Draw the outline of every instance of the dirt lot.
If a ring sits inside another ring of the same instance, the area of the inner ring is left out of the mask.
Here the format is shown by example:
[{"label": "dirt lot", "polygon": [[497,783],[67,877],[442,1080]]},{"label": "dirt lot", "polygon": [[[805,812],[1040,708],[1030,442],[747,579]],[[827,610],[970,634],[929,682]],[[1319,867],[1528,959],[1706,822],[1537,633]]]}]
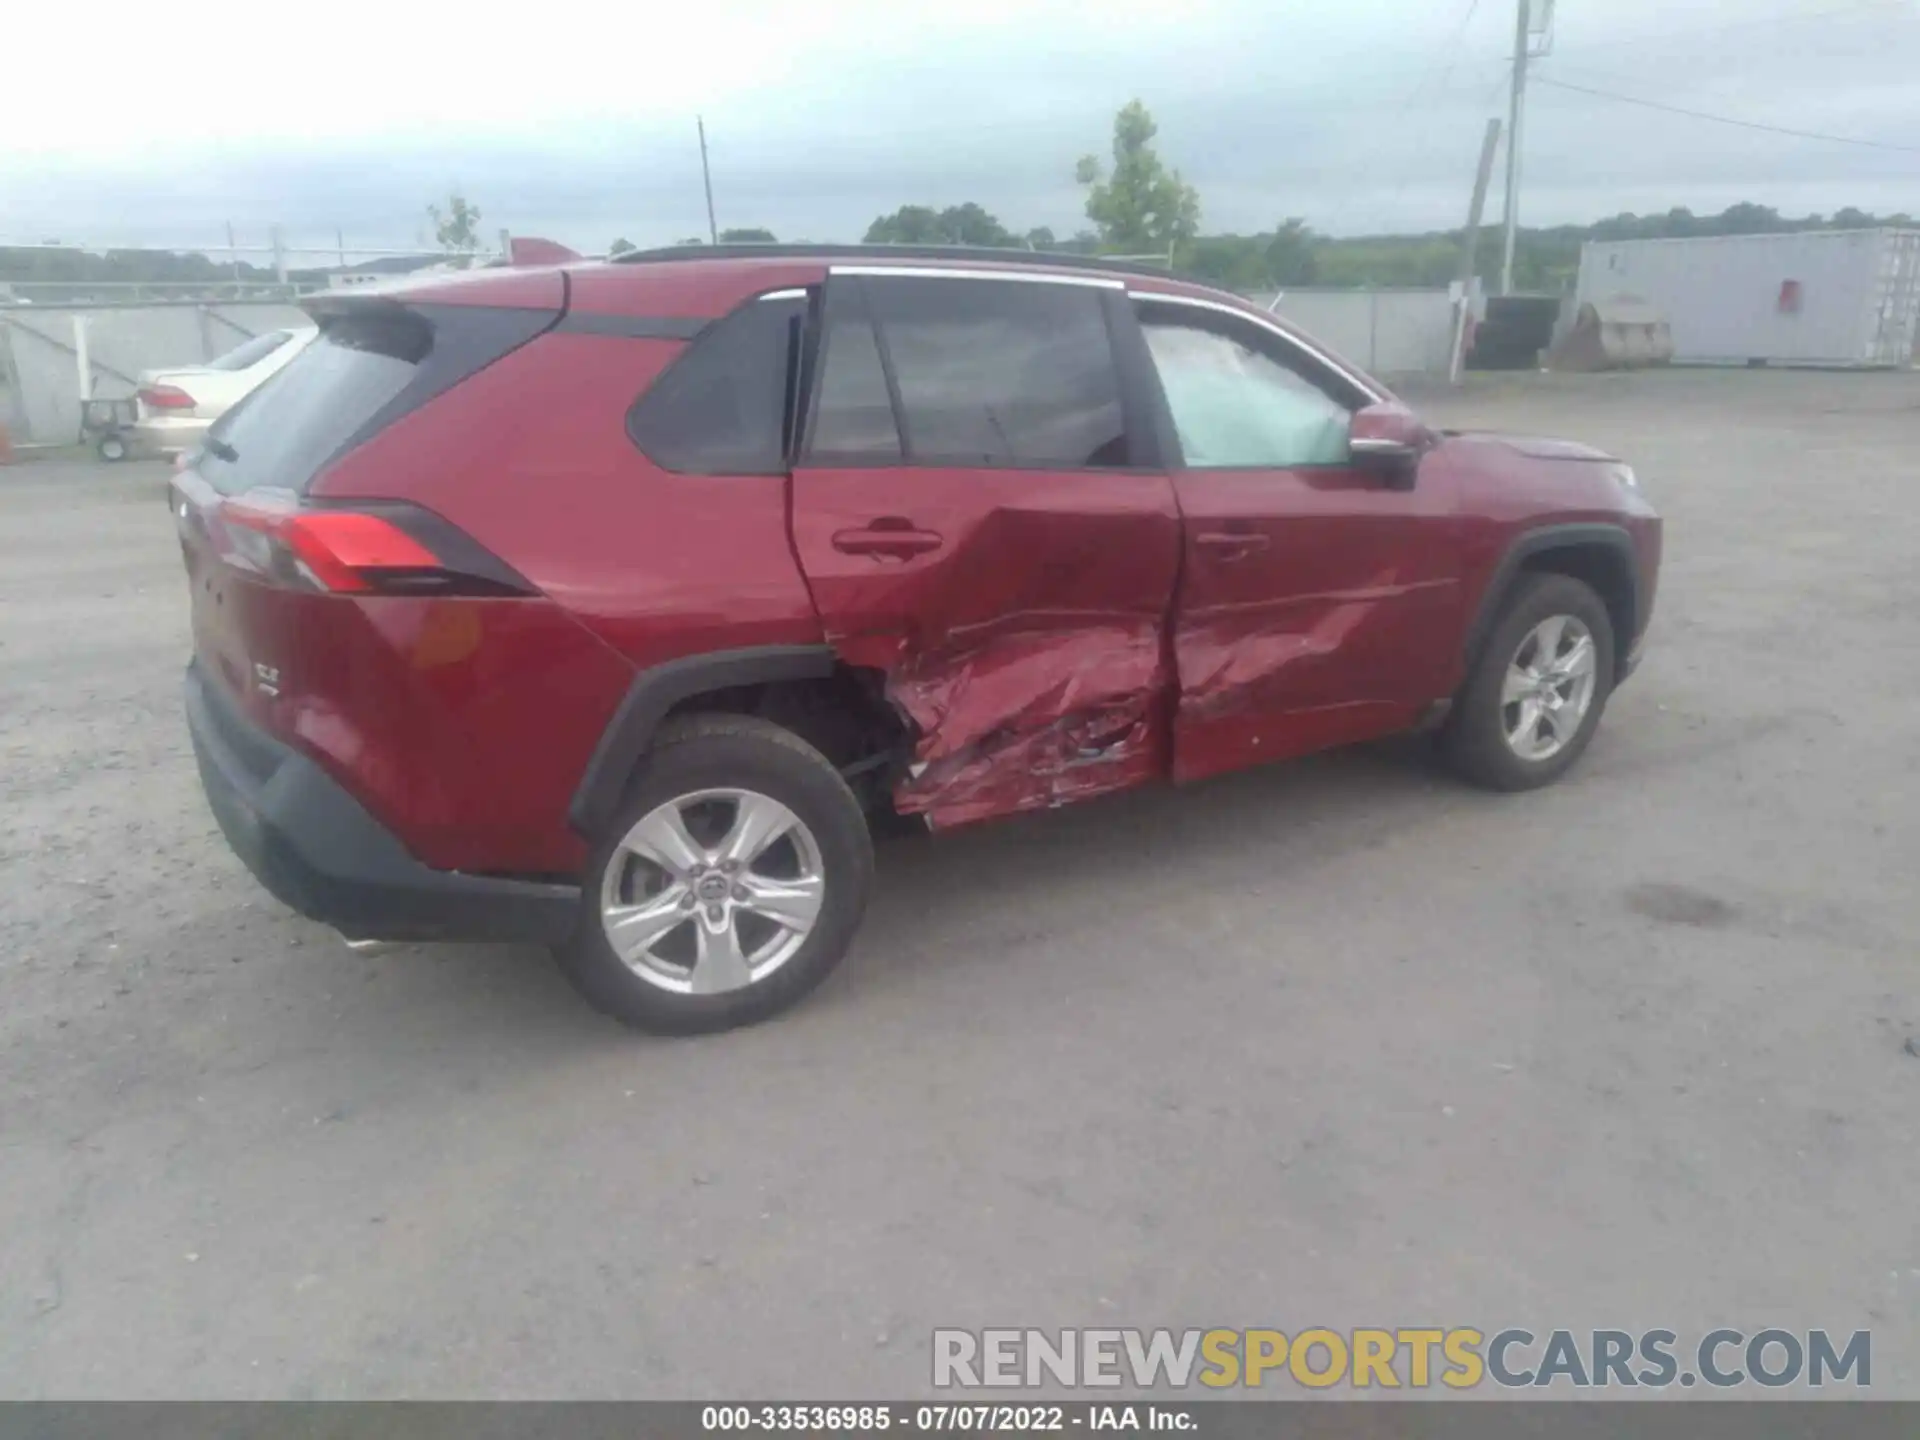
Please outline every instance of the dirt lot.
[{"label": "dirt lot", "polygon": [[811,1004],[776,1025],[693,1043],[637,1039],[586,1011],[537,951],[475,947],[359,959],[267,898],[219,840],[198,790],[178,710],[186,599],[156,467],[40,464],[0,472],[0,1393],[17,1396],[897,1396],[926,1390],[934,1325],[1400,1325],[1871,1328],[1876,1393],[1920,1396],[1920,1059],[1902,1047],[1919,1030],[1920,376],[1679,373],[1641,377],[1487,379],[1430,407],[1440,419],[1592,438],[1631,457],[1668,519],[1668,562],[1649,661],[1617,699],[1585,764],[1553,792],[1502,800],[1462,789],[1401,747],[1344,755],[883,849],[878,900],[852,958]]}]

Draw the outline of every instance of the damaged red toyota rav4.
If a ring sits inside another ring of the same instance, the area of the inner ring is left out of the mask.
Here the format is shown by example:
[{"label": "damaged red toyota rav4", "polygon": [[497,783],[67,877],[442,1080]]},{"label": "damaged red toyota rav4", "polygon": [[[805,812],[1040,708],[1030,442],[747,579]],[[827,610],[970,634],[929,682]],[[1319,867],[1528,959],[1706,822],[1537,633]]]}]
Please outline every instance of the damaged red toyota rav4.
[{"label": "damaged red toyota rav4", "polygon": [[1506,791],[1550,783],[1577,760],[1639,653],[1654,597],[1662,528],[1625,464],[1577,443],[1429,430],[1378,383],[1283,323],[1219,292],[1117,264],[980,252],[749,247],[472,273],[387,293],[314,300],[321,338],[219,424],[171,489],[194,605],[186,710],[210,806],[233,847],[273,895],[354,941],[546,941],[586,997],[622,1020],[664,1032],[720,1029],[775,1013],[817,984],[849,948],[869,895],[872,815],[918,816],[938,829],[1429,727],[1467,778]]}]

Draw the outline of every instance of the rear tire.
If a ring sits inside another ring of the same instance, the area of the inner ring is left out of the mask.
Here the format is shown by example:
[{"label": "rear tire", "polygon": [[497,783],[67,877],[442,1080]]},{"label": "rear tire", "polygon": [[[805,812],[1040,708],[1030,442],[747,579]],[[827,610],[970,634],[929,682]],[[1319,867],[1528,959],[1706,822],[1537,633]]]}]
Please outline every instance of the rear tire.
[{"label": "rear tire", "polygon": [[124,460],[128,453],[127,445],[120,436],[112,434],[102,435],[97,444],[96,448],[100,459],[111,463]]},{"label": "rear tire", "polygon": [[1512,793],[1555,782],[1580,758],[1596,730],[1613,686],[1615,641],[1609,613],[1599,596],[1585,583],[1563,574],[1537,573],[1524,576],[1514,589],[1458,697],[1441,738],[1442,753],[1462,776],[1483,787]]},{"label": "rear tire", "polygon": [[[716,714],[687,717],[664,725],[585,872],[579,921],[572,939],[555,949],[562,971],[592,1004],[627,1024],[659,1034],[717,1032],[764,1019],[794,1004],[820,983],[843,958],[864,913],[873,869],[872,842],[858,801],[830,761],[792,733],[758,718]],[[616,950],[610,924],[625,937]]]}]

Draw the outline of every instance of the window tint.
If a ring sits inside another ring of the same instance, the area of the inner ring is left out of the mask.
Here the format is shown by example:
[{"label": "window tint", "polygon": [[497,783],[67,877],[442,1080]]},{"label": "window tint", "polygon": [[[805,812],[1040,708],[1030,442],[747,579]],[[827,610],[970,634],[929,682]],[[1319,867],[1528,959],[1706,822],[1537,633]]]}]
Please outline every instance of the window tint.
[{"label": "window tint", "polygon": [[804,320],[804,298],[751,301],[702,335],[651,387],[629,414],[629,435],[650,458],[668,470],[680,473],[731,475],[780,473],[786,469],[785,433],[791,353],[795,350],[796,326]]},{"label": "window tint", "polygon": [[247,369],[262,360],[292,338],[292,332],[282,330],[262,333],[208,363],[208,369],[230,372]]},{"label": "window tint", "polygon": [[814,458],[877,461],[900,460],[902,448],[891,397],[871,324],[857,285],[836,284],[829,290],[818,399],[809,451]]},{"label": "window tint", "polygon": [[213,441],[198,461],[198,472],[216,488],[232,494],[261,484],[297,489],[348,437],[409,385],[429,343],[424,328],[371,319],[336,321],[295,360],[231,411],[209,432]]},{"label": "window tint", "polygon": [[1350,408],[1270,354],[1222,331],[1162,310],[1148,309],[1141,315],[1144,333],[1165,393],[1187,465],[1197,467],[1290,467],[1342,465],[1349,462]]},{"label": "window tint", "polygon": [[1127,458],[1120,391],[1099,289],[1080,285],[947,279],[870,278],[864,283],[900,394],[908,455],[913,462],[1072,468],[1125,465]]},{"label": "window tint", "polygon": [[235,494],[260,485],[304,492],[324,465],[412,409],[427,402],[538,334],[553,321],[549,312],[472,306],[382,306],[329,316],[318,337],[217,421],[195,463],[199,474],[222,493]]}]

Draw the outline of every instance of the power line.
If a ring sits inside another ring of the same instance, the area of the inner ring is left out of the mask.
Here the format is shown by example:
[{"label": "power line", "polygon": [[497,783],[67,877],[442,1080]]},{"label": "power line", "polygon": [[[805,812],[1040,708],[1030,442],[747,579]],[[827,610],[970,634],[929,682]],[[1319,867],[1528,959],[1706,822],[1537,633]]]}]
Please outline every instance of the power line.
[{"label": "power line", "polygon": [[1707,27],[1692,27],[1663,31],[1641,32],[1625,36],[1574,41],[1570,48],[1562,47],[1558,54],[1575,58],[1599,51],[1674,45],[1758,29],[1773,31],[1785,26],[1869,19],[1911,18],[1913,11],[1901,0],[1847,0],[1847,2],[1823,9],[1785,12]]},{"label": "power line", "polygon": [[[1385,133],[1392,137],[1397,135],[1414,105],[1437,75],[1436,98],[1443,97],[1464,55],[1461,45],[1479,8],[1480,0],[1471,0],[1441,49],[1448,54],[1443,66],[1425,69],[1397,106]],[[1435,139],[1434,126],[1422,127],[1420,144],[1411,169],[1403,169],[1394,185],[1388,202],[1390,206],[1396,204],[1415,173],[1426,173],[1427,164]],[[1345,203],[1336,203],[1330,215],[1322,218],[1322,225],[1329,233],[1353,206],[1350,195]],[[1383,144],[1393,144],[1391,138]]]},{"label": "power line", "polygon": [[1803,130],[1703,112],[1606,90],[1536,75],[1535,82],[1543,85],[1714,123],[1794,137],[1893,151],[1920,153],[1920,146],[1900,144]]}]

